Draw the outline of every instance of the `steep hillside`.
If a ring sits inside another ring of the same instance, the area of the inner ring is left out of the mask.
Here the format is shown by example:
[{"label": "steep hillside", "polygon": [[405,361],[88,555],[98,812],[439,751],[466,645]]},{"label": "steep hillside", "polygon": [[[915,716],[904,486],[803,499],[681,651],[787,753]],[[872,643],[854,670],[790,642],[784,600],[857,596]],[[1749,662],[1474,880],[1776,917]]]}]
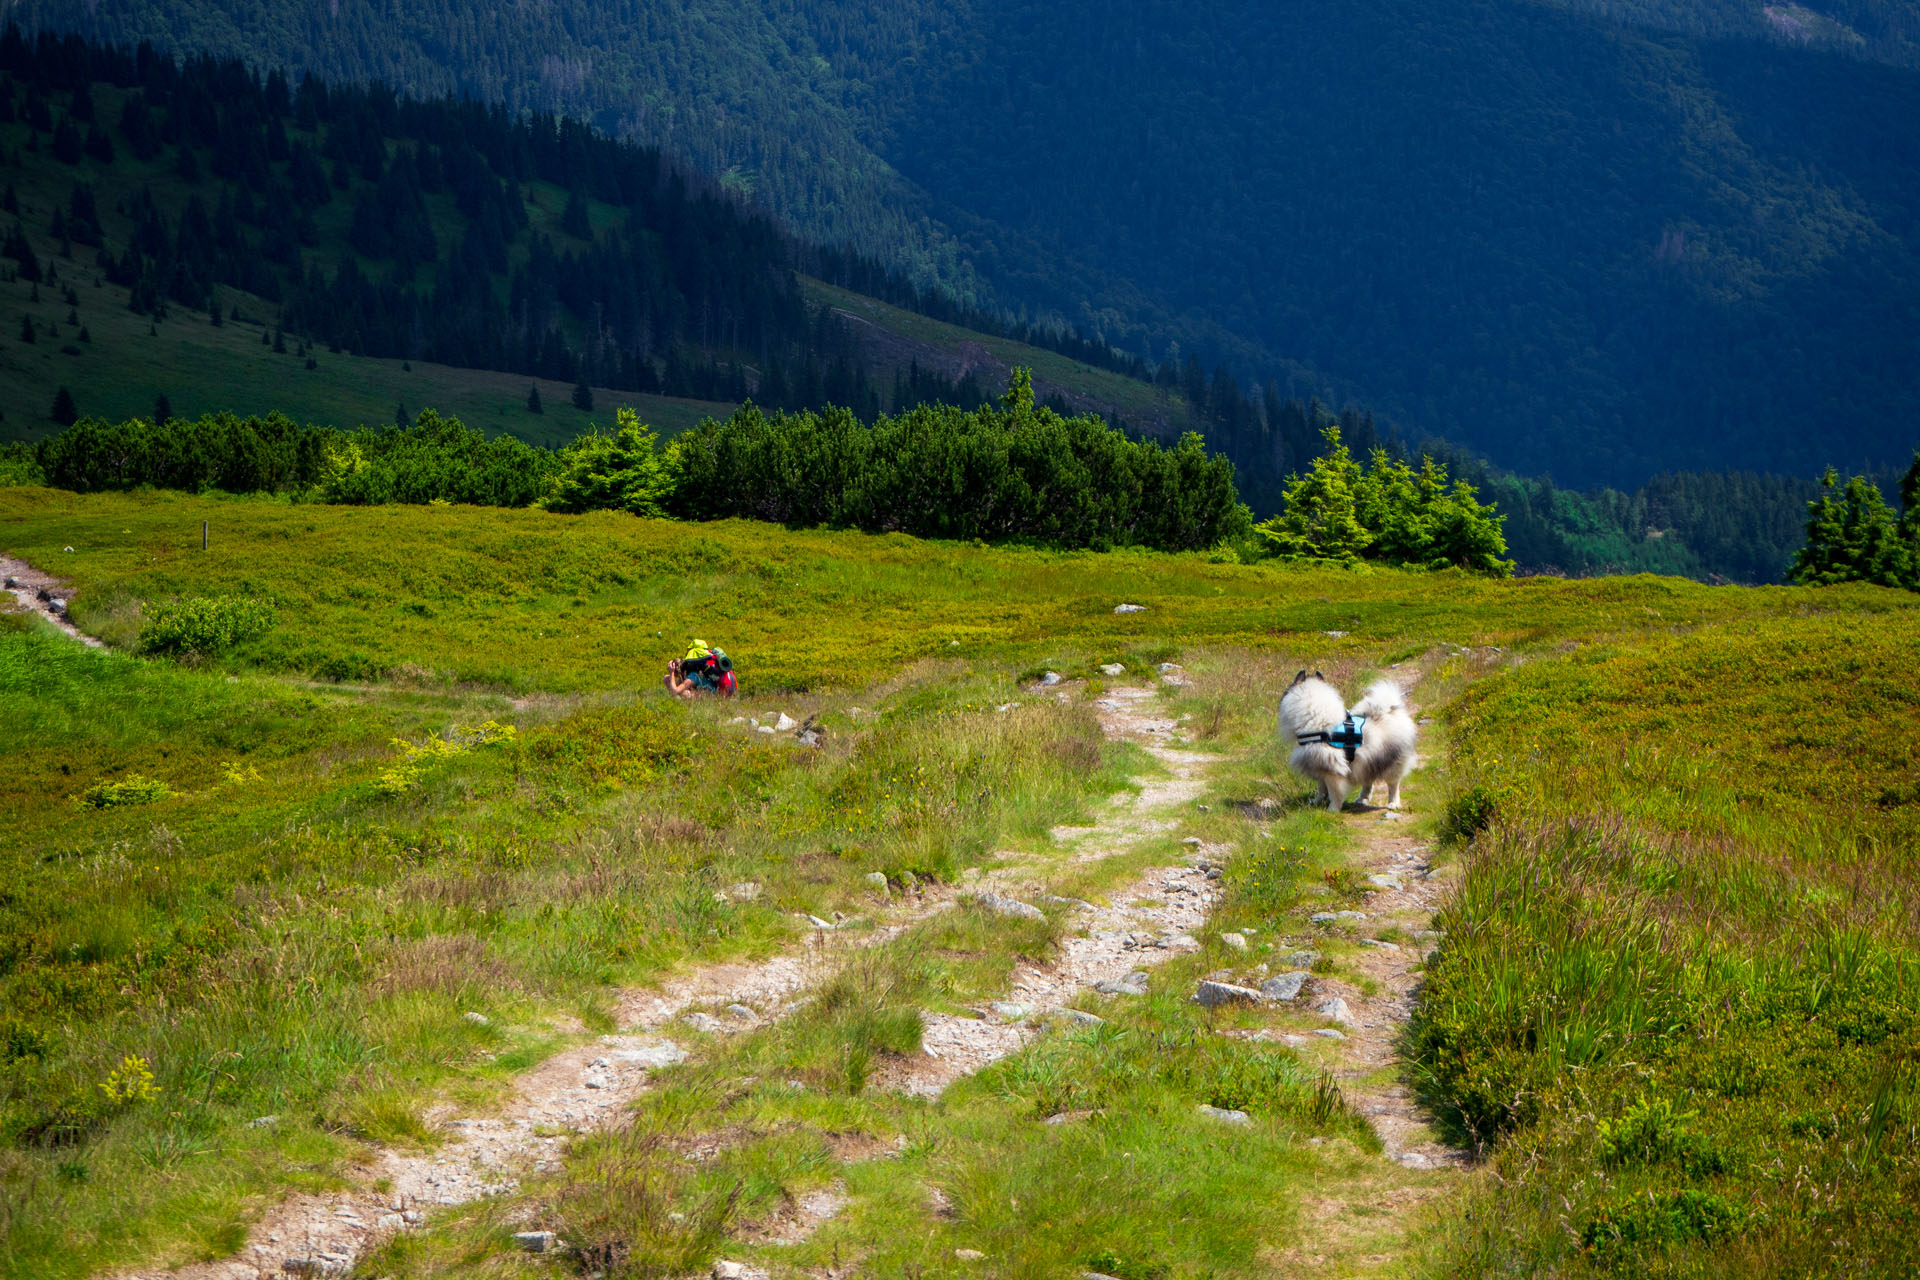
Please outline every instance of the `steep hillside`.
[{"label": "steep hillside", "polygon": [[852,243],[971,297],[1068,320],[1157,359],[1175,342],[1302,396],[1366,403],[1413,435],[1445,435],[1519,470],[1632,487],[1660,469],[1733,467],[1810,473],[1825,463],[1894,464],[1920,399],[1916,183],[1920,94],[1909,7],[1871,0],[1821,7],[1610,0],[1382,0],[1288,12],[1241,0],[1200,10],[981,0],[960,4],[658,5],[572,0],[500,11],[479,25],[443,5],[410,6],[403,16],[354,0],[312,0],[266,22],[229,4],[110,0],[84,7],[39,0],[16,10],[28,19],[407,84],[497,94],[517,106],[568,109],[682,154],[816,236]]}]

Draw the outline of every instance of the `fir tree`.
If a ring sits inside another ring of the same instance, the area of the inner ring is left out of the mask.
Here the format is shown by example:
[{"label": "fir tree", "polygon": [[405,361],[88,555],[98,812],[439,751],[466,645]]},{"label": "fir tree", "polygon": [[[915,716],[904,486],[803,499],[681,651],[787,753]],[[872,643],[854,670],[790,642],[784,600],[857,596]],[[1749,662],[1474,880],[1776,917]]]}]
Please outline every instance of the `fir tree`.
[{"label": "fir tree", "polygon": [[[1915,586],[1915,567],[1912,547],[1902,536],[1903,526],[1911,528],[1911,509],[1897,522],[1876,485],[1865,476],[1852,476],[1841,488],[1836,470],[1830,466],[1821,479],[1822,493],[1808,504],[1806,542],[1794,556],[1788,575],[1790,582],[1806,585],[1828,585],[1857,581],[1887,586]],[[1903,498],[1910,482],[1920,487],[1911,468],[1903,485]]]},{"label": "fir tree", "polygon": [[37,333],[30,315],[23,314],[19,338],[21,342],[30,344],[37,342]]},{"label": "fir tree", "polygon": [[544,410],[539,390],[537,384],[530,384],[530,388],[526,403],[527,411],[534,414],[543,414]]},{"label": "fir tree", "polygon": [[156,426],[163,427],[172,419],[173,413],[169,398],[164,393],[157,395],[154,407],[154,422]]},{"label": "fir tree", "polygon": [[591,411],[594,407],[594,400],[593,391],[583,374],[573,389],[571,400],[575,408],[584,411]]},{"label": "fir tree", "polygon": [[1283,557],[1354,561],[1373,540],[1359,519],[1356,491],[1362,478],[1360,467],[1341,440],[1338,425],[1328,425],[1322,433],[1326,448],[1305,473],[1296,475],[1286,488],[1282,513],[1254,527],[1272,553]]},{"label": "fir tree", "polygon": [[62,385],[58,389],[50,410],[50,416],[53,421],[62,426],[70,426],[80,417],[72,395],[66,386]]}]

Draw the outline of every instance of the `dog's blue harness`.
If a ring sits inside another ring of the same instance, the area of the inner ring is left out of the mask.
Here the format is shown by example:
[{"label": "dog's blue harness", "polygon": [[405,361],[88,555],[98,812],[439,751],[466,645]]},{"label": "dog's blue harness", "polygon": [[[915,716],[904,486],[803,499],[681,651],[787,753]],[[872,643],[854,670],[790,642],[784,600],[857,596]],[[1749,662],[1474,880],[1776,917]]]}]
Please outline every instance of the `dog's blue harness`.
[{"label": "dog's blue harness", "polygon": [[1340,726],[1314,733],[1297,735],[1297,740],[1300,745],[1323,744],[1331,746],[1343,752],[1346,760],[1351,763],[1362,744],[1366,717],[1348,713]]}]

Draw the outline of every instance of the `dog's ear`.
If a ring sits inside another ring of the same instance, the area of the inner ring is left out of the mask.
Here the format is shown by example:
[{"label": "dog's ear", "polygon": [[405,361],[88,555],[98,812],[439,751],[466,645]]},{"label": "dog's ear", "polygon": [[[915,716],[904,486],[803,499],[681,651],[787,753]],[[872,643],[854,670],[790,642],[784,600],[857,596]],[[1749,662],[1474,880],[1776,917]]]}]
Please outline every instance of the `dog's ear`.
[{"label": "dog's ear", "polygon": [[1308,675],[1305,669],[1301,669],[1292,680],[1289,687],[1296,685],[1304,681]]},{"label": "dog's ear", "polygon": [[1324,680],[1324,676],[1317,668],[1313,673],[1313,678],[1317,680]]}]

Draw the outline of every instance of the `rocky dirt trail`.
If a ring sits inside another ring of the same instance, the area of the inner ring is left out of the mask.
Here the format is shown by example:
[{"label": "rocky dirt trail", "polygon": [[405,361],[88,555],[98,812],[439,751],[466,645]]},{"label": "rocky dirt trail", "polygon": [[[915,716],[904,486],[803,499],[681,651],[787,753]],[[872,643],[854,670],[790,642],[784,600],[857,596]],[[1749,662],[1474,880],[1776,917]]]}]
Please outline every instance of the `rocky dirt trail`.
[{"label": "rocky dirt trail", "polygon": [[[788,1014],[801,994],[835,970],[849,950],[883,940],[951,903],[943,896],[909,900],[897,917],[868,932],[813,931],[801,948],[755,963],[723,963],[701,967],[656,987],[623,991],[616,1010],[621,1031],[569,1047],[513,1081],[511,1091],[497,1108],[471,1115],[444,1106],[425,1117],[442,1142],[428,1150],[375,1148],[349,1171],[349,1188],[325,1195],[297,1195],[273,1205],[249,1231],[249,1244],[236,1256],[170,1270],[155,1268],[120,1272],[128,1280],[258,1280],[277,1275],[345,1275],[371,1243],[420,1223],[432,1209],[515,1191],[523,1171],[543,1171],[559,1159],[569,1137],[612,1125],[645,1087],[653,1069],[685,1059],[687,1052],[667,1031],[725,1034]],[[544,1242],[535,1234],[524,1243],[536,1250]]]},{"label": "rocky dirt trail", "polygon": [[19,607],[42,618],[71,637],[90,647],[103,647],[102,641],[81,631],[68,619],[66,606],[70,590],[69,584],[20,560],[0,555],[0,588],[12,595]]},{"label": "rocky dirt trail", "polygon": [[[924,1096],[935,1095],[953,1082],[1019,1050],[1055,1018],[1092,1019],[1067,1007],[1081,989],[1146,991],[1149,970],[1173,955],[1201,947],[1193,933],[1204,924],[1216,896],[1213,883],[1224,851],[1193,842],[1190,856],[1179,864],[1153,868],[1109,894],[1110,906],[1053,898],[1046,890],[1047,874],[1063,865],[1061,856],[1015,859],[983,873],[972,888],[990,908],[1016,915],[1041,906],[1071,906],[1071,923],[1082,932],[1063,938],[1059,957],[1044,966],[1022,966],[1005,997],[982,1006],[976,1018],[925,1010],[922,1055],[879,1073],[878,1086]],[[1114,798],[1093,826],[1055,828],[1054,843],[1064,846],[1067,866],[1109,859],[1176,828],[1172,811],[1197,799],[1204,791],[1204,773],[1212,757],[1172,746],[1178,723],[1158,714],[1156,694],[1150,689],[1121,686],[1094,703],[1102,728],[1111,737],[1137,742],[1168,768],[1168,777],[1138,780],[1139,791]]]}]

